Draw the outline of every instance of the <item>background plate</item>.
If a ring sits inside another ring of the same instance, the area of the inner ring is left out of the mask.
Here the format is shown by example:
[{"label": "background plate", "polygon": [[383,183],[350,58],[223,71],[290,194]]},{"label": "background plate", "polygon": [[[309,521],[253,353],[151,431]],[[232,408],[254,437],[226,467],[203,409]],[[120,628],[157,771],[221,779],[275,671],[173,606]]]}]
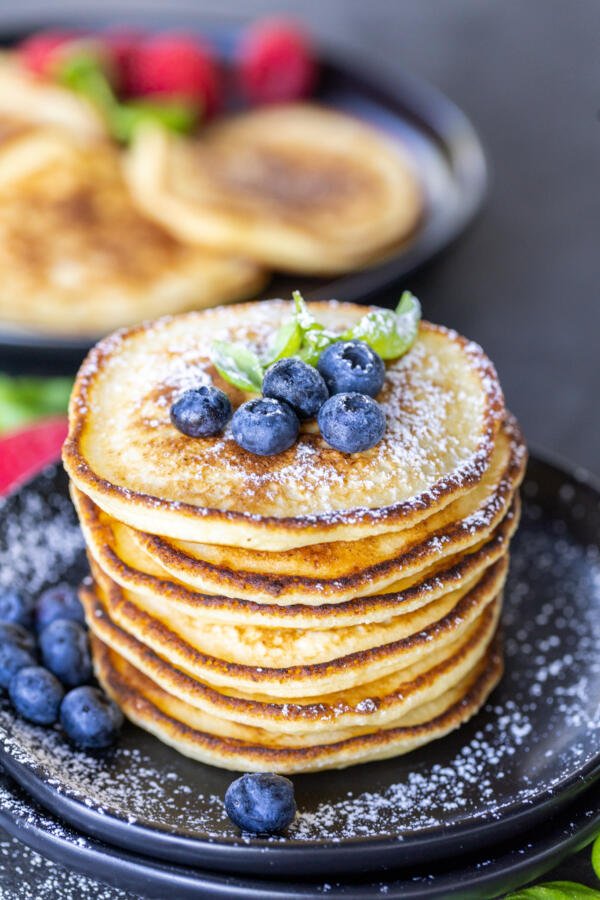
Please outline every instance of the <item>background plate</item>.
[{"label": "background plate", "polygon": [[[462,729],[403,758],[336,771],[294,778],[300,813],[287,838],[242,839],[224,814],[222,799],[232,774],[186,759],[144,732],[128,724],[116,749],[104,758],[74,752],[57,732],[30,726],[13,715],[7,702],[0,709],[0,757],[7,770],[44,805],[87,833],[135,851],[178,862],[273,877],[345,873],[418,863],[472,850],[516,835],[576,796],[600,774],[600,492],[583,477],[534,458],[524,484],[524,519],[514,543],[513,561],[507,590],[505,619],[507,674],[482,712]],[[4,502],[0,510],[0,583],[34,594],[48,584],[65,578],[75,582],[85,570],[80,534],[66,491],[66,477],[56,466]]]},{"label": "background plate", "polygon": [[[453,866],[428,866],[426,870],[416,868],[399,876],[388,874],[385,881],[365,881],[312,883],[300,882],[289,883],[228,877],[152,861],[100,844],[65,826],[36,805],[15,783],[0,772],[0,825],[27,845],[71,870],[56,869],[23,847],[15,863],[14,892],[9,895],[16,898],[49,897],[70,900],[101,897],[105,900],[138,900],[139,896],[161,898],[173,896],[180,900],[321,900],[324,896],[346,900],[367,900],[384,897],[390,900],[446,900],[450,896],[468,900],[479,900],[503,894],[543,875],[566,857],[591,841],[600,827],[600,789],[594,787],[530,835],[488,851],[462,859]],[[102,890],[97,882],[77,876],[78,871],[128,890]]]},{"label": "background plate", "polygon": [[[389,287],[438,252],[461,233],[481,205],[486,189],[486,166],[480,142],[471,124],[460,110],[442,94],[424,82],[395,67],[393,73],[374,70],[372,63],[355,56],[338,61],[333,53],[323,49],[322,76],[317,98],[326,104],[343,109],[372,123],[403,143],[414,160],[425,190],[427,208],[424,220],[411,239],[384,263],[342,277],[321,279],[278,276],[265,289],[266,296],[289,296],[292,289],[299,288],[310,298],[334,298],[351,301],[365,300],[375,293]],[[15,370],[74,370],[94,340],[52,337],[9,328],[0,322],[0,347],[3,367]],[[81,10],[81,6],[63,2],[50,9],[34,11],[0,10],[0,41],[5,44],[14,43],[32,30],[58,24],[91,29],[124,22],[122,6],[103,2],[101,13]],[[128,25],[149,30],[181,28],[210,35],[225,58],[231,54],[237,30],[219,28],[184,3],[170,3],[166,9],[140,5],[128,14]]]}]

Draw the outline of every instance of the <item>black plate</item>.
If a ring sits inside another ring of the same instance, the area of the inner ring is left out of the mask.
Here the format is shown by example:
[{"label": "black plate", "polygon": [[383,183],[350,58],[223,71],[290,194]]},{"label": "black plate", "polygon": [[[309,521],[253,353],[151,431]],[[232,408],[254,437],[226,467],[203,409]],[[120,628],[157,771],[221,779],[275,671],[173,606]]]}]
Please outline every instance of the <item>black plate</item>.
[{"label": "black plate", "polygon": [[[348,769],[294,778],[300,814],[287,839],[241,839],[224,814],[222,799],[232,776],[225,771],[190,761],[132,725],[126,727],[118,748],[103,759],[73,752],[58,733],[30,726],[13,715],[7,702],[0,709],[0,758],[8,771],[44,805],[87,833],[126,848],[172,861],[231,871],[273,876],[345,873],[429,861],[499,841],[535,824],[578,794],[600,775],[600,491],[581,475],[535,459],[530,464],[524,488],[524,517],[515,542],[505,613],[507,674],[485,709],[462,729],[405,757]],[[65,474],[56,466],[19,491],[0,508],[0,579],[34,595],[44,585],[64,577],[76,581],[84,570],[80,534],[67,496]]]},{"label": "black plate", "polygon": [[[518,888],[529,881],[540,878],[564,859],[590,842],[600,828],[600,787],[595,786],[531,834],[460,860],[454,864],[416,867],[399,875],[390,873],[381,881],[354,879],[340,882],[332,879],[319,883],[256,880],[215,874],[153,861],[101,844],[62,824],[36,805],[15,783],[0,772],[0,825],[31,848],[72,871],[51,867],[25,847],[9,848],[15,869],[11,897],[59,897],[63,900],[80,900],[84,897],[101,897],[105,900],[138,900],[139,896],[161,898],[171,896],[181,900],[321,900],[326,897],[354,900],[396,900],[444,900],[456,896],[463,900],[487,900]],[[117,890],[101,889],[98,883],[75,873],[80,873],[116,886]]]},{"label": "black plate", "polygon": [[[333,297],[350,301],[365,300],[375,293],[389,287],[439,251],[460,234],[481,205],[486,190],[486,165],[478,137],[463,113],[442,94],[422,81],[397,68],[383,73],[361,58],[337,60],[335,53],[324,50],[322,75],[318,99],[357,115],[385,130],[394,138],[400,139],[409,151],[421,176],[427,198],[426,216],[413,237],[398,253],[384,263],[343,277],[321,279],[277,276],[265,291],[270,296],[288,296],[294,288],[301,288],[309,298]],[[3,364],[15,368],[74,368],[91,344],[88,340],[42,336],[38,333],[8,329],[0,324],[0,348],[3,354]],[[61,2],[52,9],[41,7],[37,10],[3,9],[0,13],[0,38],[5,43],[12,43],[34,29],[58,23],[84,28],[100,28],[123,21],[122,5],[102,4],[102,12],[82,12],[81,5]],[[162,10],[141,4],[127,16],[130,23],[147,29],[178,28],[209,33],[225,57],[230,54],[236,30],[215,27],[186,3],[171,3]]]}]

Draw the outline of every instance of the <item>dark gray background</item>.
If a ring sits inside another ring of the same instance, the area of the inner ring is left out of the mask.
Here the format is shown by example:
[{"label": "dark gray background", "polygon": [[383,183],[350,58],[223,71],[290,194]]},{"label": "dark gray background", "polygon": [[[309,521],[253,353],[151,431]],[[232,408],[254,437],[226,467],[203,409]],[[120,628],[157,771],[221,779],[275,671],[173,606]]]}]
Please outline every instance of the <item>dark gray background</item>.
[{"label": "dark gray background", "polygon": [[[593,0],[407,0],[221,0],[193,5],[210,16],[235,18],[287,9],[306,21],[315,32],[332,44],[369,53],[379,64],[406,66],[439,86],[465,110],[481,133],[491,163],[493,182],[485,210],[471,230],[445,255],[411,278],[408,285],[421,297],[428,318],[448,324],[481,342],[498,367],[509,404],[521,421],[530,441],[600,473],[600,428],[598,423],[600,292],[600,2]],[[594,883],[587,850],[551,876]],[[11,883],[6,858],[0,862],[0,892]],[[123,2],[124,11],[135,4]]]}]

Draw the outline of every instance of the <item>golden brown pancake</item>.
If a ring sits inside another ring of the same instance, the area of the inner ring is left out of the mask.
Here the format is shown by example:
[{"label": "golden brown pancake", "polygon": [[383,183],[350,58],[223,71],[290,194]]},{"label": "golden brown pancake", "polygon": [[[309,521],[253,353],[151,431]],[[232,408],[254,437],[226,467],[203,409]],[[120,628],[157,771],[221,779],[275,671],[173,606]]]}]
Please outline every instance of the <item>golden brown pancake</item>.
[{"label": "golden brown pancake", "polygon": [[345,272],[364,265],[385,248],[406,240],[418,225],[423,206],[423,193],[412,164],[402,147],[368,124],[346,114],[312,104],[288,104],[249,111],[223,119],[194,139],[178,137],[156,128],[138,129],[130,152],[127,167],[130,186],[141,209],[181,239],[238,254],[280,270],[318,274]]},{"label": "golden brown pancake", "polygon": [[[474,488],[487,472],[505,410],[495,371],[479,347],[444,329],[424,322],[414,347],[404,357],[388,364],[386,382],[379,398],[387,418],[387,431],[378,446],[359,454],[346,455],[329,447],[318,433],[303,432],[295,446],[273,458],[257,457],[235,444],[229,429],[215,438],[191,439],[174,429],[168,411],[175,396],[187,386],[215,381],[230,393],[235,406],[242,402],[241,392],[216,379],[209,357],[214,337],[266,344],[290,311],[289,303],[269,302],[218,309],[167,319],[113,336],[95,347],[80,370],[70,405],[70,432],[62,454],[66,468],[74,484],[110,516],[138,530],[182,540],[276,551],[325,542],[352,540],[411,527]],[[350,304],[314,303],[314,314],[327,326],[343,330],[364,315],[366,308]]]}]

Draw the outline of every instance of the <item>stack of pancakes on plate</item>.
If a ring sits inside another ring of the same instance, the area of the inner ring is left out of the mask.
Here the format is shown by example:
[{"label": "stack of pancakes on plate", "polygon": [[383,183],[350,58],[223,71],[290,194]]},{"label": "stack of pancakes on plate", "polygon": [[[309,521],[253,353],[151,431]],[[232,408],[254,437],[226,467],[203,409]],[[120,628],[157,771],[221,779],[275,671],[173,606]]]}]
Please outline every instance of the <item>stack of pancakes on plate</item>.
[{"label": "stack of pancakes on plate", "polygon": [[[402,754],[450,732],[479,709],[502,675],[502,659],[497,634],[510,542],[519,520],[518,489],[527,456],[518,426],[506,410],[494,368],[479,347],[444,328],[422,323],[416,343],[403,358],[389,362],[380,400],[388,422],[383,440],[369,451],[346,456],[327,445],[312,422],[303,427],[297,444],[275,457],[255,456],[238,447],[227,430],[215,438],[192,439],[177,431],[169,419],[170,406],[185,388],[213,382],[228,393],[235,407],[249,397],[220,378],[209,360],[214,338],[247,342],[261,351],[290,312],[290,304],[270,301],[183,315],[115,334],[98,344],[82,365],[72,397],[64,459],[88,549],[93,577],[82,588],[98,679],[131,720],[190,757],[227,768],[292,772],[338,767]],[[311,310],[326,327],[343,332],[365,314],[365,306],[332,303],[311,304]]]}]

